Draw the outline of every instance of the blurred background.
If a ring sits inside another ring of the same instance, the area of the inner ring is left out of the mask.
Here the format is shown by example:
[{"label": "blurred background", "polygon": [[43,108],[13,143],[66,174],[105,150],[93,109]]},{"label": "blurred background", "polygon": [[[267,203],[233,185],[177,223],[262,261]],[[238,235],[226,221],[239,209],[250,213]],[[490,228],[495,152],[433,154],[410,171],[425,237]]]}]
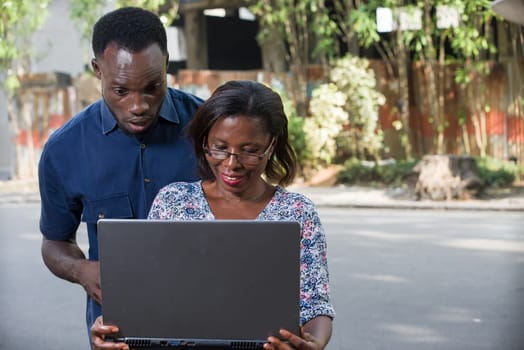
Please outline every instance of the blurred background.
[{"label": "blurred background", "polygon": [[[90,38],[92,25],[100,15],[114,8],[127,5],[142,6],[159,14],[167,28],[170,57],[169,84],[205,98],[222,82],[232,79],[251,79],[266,83],[281,93],[290,122],[290,133],[300,161],[301,181],[307,184],[323,173],[326,184],[379,184],[388,186],[411,187],[420,177],[420,162],[428,155],[433,168],[448,167],[442,173],[455,172],[475,190],[455,197],[475,196],[487,188],[510,188],[521,183],[524,154],[524,63],[523,6],[521,0],[483,1],[376,1],[306,0],[298,3],[272,0],[35,0],[30,3],[19,0],[1,0],[0,80],[3,88],[0,96],[0,180],[16,179],[34,182],[40,152],[49,135],[82,108],[100,97],[98,81],[92,76]],[[425,194],[437,199],[437,194]]]}]

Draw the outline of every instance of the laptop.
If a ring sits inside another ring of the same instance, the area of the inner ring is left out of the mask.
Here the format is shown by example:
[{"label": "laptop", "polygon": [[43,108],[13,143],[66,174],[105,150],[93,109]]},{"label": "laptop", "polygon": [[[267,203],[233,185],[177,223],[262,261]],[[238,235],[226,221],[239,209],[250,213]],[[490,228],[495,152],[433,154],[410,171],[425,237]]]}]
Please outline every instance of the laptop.
[{"label": "laptop", "polygon": [[269,335],[277,335],[281,327],[298,334],[299,330],[300,256],[300,227],[297,222],[240,220],[190,221],[173,221],[126,219],[100,219],[98,223],[99,253],[104,323],[119,325],[120,333],[111,340],[128,343],[131,348],[228,349],[262,349]]}]

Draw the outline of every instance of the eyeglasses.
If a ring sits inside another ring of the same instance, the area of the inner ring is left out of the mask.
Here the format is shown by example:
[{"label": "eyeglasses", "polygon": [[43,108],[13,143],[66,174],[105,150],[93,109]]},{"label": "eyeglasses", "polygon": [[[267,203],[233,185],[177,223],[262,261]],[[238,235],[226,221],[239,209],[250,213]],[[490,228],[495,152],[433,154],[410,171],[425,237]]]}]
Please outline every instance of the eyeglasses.
[{"label": "eyeglasses", "polygon": [[209,149],[207,146],[203,146],[204,152],[212,158],[216,160],[220,160],[220,161],[228,159],[232,156],[236,156],[239,162],[245,165],[258,165],[264,158],[269,152],[275,140],[273,139],[263,153],[259,154],[254,153],[244,152],[235,153],[224,150],[213,149]]}]

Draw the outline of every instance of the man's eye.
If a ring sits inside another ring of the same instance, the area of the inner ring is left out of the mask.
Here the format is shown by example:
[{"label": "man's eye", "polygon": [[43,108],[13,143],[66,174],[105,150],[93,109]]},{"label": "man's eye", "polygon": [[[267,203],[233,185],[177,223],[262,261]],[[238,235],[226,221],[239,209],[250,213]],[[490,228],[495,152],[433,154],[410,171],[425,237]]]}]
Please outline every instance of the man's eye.
[{"label": "man's eye", "polygon": [[156,84],[148,86],[147,85],[146,92],[147,93],[153,93],[159,89],[160,85],[161,84]]},{"label": "man's eye", "polygon": [[114,89],[115,94],[120,95],[118,96],[122,96],[126,95],[127,91],[126,89],[119,88],[115,88],[117,89]]}]

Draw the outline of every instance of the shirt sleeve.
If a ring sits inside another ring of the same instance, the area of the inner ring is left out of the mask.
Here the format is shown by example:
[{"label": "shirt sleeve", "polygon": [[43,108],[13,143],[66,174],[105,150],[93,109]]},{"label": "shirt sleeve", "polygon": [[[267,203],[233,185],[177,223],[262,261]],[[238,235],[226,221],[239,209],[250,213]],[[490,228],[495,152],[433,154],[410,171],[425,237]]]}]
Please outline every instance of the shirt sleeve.
[{"label": "shirt sleeve", "polygon": [[330,300],[330,294],[329,277],[327,257],[327,246],[325,232],[314,204],[305,197],[301,214],[301,256],[300,260],[301,280],[301,293],[300,298],[301,320],[302,325],[314,318],[322,315],[334,318],[335,314],[334,308]]},{"label": "shirt sleeve", "polygon": [[38,166],[39,186],[41,202],[40,230],[45,237],[52,240],[67,240],[73,238],[80,223],[82,208],[80,200],[71,195],[64,186],[61,175],[54,165],[52,155],[49,151],[44,149]]}]

